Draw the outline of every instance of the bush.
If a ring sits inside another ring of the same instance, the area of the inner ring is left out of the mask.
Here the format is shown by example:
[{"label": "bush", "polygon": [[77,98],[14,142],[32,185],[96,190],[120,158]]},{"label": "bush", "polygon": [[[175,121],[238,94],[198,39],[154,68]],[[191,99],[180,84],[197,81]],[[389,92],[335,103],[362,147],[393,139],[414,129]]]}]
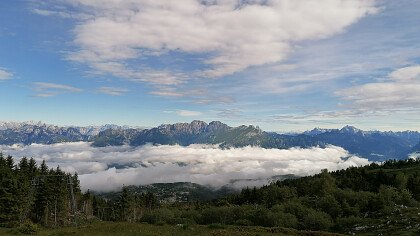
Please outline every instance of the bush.
[{"label": "bush", "polygon": [[323,211],[327,213],[332,217],[335,218],[339,217],[342,213],[342,210],[340,205],[338,201],[331,195],[327,195],[325,196],[320,198],[317,203],[318,207]]},{"label": "bush", "polygon": [[290,202],[283,204],[284,208],[284,212],[289,213],[295,215],[298,219],[302,220],[307,214],[309,210],[310,209],[303,205],[302,204],[302,203],[298,201],[294,201]]},{"label": "bush", "polygon": [[28,221],[26,222],[14,230],[13,229],[13,233],[20,234],[32,235],[37,233],[39,230],[39,229],[38,225],[35,224],[30,221]]},{"label": "bush", "polygon": [[181,212],[180,217],[184,219],[184,223],[185,222],[189,224],[194,224],[199,221],[201,216],[199,212],[195,210],[191,210],[185,210]]},{"label": "bush", "polygon": [[236,221],[235,220],[235,225],[244,226],[249,226],[253,225],[252,222],[246,219],[240,219]]},{"label": "bush", "polygon": [[225,226],[221,224],[216,223],[214,224],[209,224],[208,227],[210,229],[225,229]]},{"label": "bush", "polygon": [[280,213],[275,213],[273,214],[275,218],[276,216],[276,222],[275,226],[281,227],[292,228],[297,228],[298,224],[298,220],[295,215],[288,213],[278,212]]},{"label": "bush", "polygon": [[356,225],[364,221],[363,220],[363,219],[359,217],[353,216],[348,216],[350,217],[345,217],[339,218],[336,220],[336,224],[335,228],[338,230],[343,232],[348,230],[352,228]]},{"label": "bush", "polygon": [[314,210],[311,209],[303,218],[303,226],[305,229],[314,230],[327,230],[332,226],[332,222],[331,217],[327,214],[326,213]]},{"label": "bush", "polygon": [[205,224],[219,223],[224,224],[233,224],[234,220],[234,214],[232,214],[232,207],[228,207],[222,206],[224,207],[211,207],[203,210],[201,216],[200,223]]},{"label": "bush", "polygon": [[149,212],[146,212],[141,219],[141,221],[146,222],[152,224],[160,224],[160,225],[165,223],[172,224],[177,223],[174,214],[171,210],[165,208],[161,208],[161,209],[154,210]]}]

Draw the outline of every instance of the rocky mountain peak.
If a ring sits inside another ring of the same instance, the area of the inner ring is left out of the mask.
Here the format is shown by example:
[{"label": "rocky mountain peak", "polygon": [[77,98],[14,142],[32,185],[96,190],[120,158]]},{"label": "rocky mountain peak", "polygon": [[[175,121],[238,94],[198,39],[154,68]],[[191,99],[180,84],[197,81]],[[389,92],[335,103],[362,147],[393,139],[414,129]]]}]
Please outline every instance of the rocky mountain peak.
[{"label": "rocky mountain peak", "polygon": [[195,120],[190,123],[190,127],[195,130],[199,130],[203,129],[209,125],[206,122],[197,120]]},{"label": "rocky mountain peak", "polygon": [[325,133],[331,131],[331,129],[325,129],[317,127],[313,129],[308,131],[305,131],[304,134],[312,136],[314,136]]},{"label": "rocky mountain peak", "polygon": [[225,131],[229,129],[230,127],[227,125],[219,121],[212,121],[212,123],[211,121],[207,127],[207,131],[210,132],[221,131]]},{"label": "rocky mountain peak", "polygon": [[359,129],[353,126],[352,126],[347,125],[343,127],[340,131],[342,133],[358,133],[362,131],[362,130]]}]

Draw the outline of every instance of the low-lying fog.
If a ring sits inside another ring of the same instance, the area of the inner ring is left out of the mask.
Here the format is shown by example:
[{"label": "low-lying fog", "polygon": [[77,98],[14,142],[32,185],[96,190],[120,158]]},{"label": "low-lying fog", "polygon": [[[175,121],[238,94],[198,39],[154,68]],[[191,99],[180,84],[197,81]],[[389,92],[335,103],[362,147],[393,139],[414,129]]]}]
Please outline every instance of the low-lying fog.
[{"label": "low-lying fog", "polygon": [[23,156],[35,158],[39,163],[45,160],[50,168],[58,166],[64,170],[70,172],[75,172],[79,174],[82,190],[109,191],[118,189],[125,185],[138,185],[155,183],[190,182],[218,187],[231,183],[235,179],[233,186],[238,187],[259,185],[266,184],[269,178],[273,176],[290,174],[302,176],[318,173],[323,169],[334,170],[369,164],[369,160],[349,154],[349,153],[341,147],[331,146],[324,148],[317,147],[307,148],[293,148],[284,150],[253,147],[222,149],[215,145],[191,145],[186,147],[163,145],[158,146],[148,145],[137,147],[124,146],[114,147],[92,147],[88,142],[73,142],[48,145],[36,144],[25,146],[20,145],[6,146],[0,146],[0,150],[5,154],[14,156],[17,161]]}]

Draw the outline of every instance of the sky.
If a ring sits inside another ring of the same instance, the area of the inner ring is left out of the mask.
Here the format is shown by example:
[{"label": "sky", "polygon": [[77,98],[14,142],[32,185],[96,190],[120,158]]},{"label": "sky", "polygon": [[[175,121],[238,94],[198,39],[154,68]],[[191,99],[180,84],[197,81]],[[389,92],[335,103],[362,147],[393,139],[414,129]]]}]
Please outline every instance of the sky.
[{"label": "sky", "polygon": [[269,131],[301,131],[316,127],[333,128],[351,125],[368,130],[420,130],[420,0],[322,0],[316,1],[296,0],[82,0],[1,0],[0,6],[0,121],[23,121],[34,120],[59,125],[90,125],[111,124],[150,127],[166,123],[219,120],[230,125],[253,124]]}]

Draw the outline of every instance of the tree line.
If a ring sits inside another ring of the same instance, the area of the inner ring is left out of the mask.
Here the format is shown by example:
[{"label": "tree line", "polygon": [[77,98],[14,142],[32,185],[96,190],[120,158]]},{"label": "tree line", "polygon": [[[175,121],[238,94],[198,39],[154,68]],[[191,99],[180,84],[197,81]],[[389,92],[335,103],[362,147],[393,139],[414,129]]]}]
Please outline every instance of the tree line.
[{"label": "tree line", "polygon": [[61,226],[89,220],[143,222],[154,224],[208,224],[277,227],[283,227],[304,230],[323,230],[339,232],[346,232],[357,224],[383,217],[395,211],[395,206],[420,207],[420,160],[411,159],[396,161],[388,161],[382,164],[375,163],[362,167],[351,167],[347,169],[331,172],[324,170],[317,175],[275,182],[260,188],[244,188],[240,193],[210,201],[199,201],[184,203],[161,203],[156,196],[149,192],[134,192],[133,188],[123,187],[119,196],[111,199],[88,191],[84,193],[81,192],[77,174],[68,174],[57,168],[49,169],[43,161],[39,167],[33,159],[22,158],[18,163],[14,163],[13,157],[0,155],[0,224],[5,226],[27,220],[45,226]]},{"label": "tree line", "polygon": [[0,226],[12,226],[29,221],[46,226],[58,226],[67,225],[75,221],[77,214],[86,216],[87,212],[82,209],[81,205],[86,205],[85,196],[81,191],[77,174],[71,174],[63,172],[59,167],[53,169],[48,167],[44,161],[38,166],[36,162],[33,158],[29,159],[25,157],[21,158],[19,162],[15,163],[12,156],[5,157],[1,152],[0,155]]},{"label": "tree line", "polygon": [[252,226],[279,227],[295,228],[301,230],[322,230],[340,232],[346,232],[355,226],[380,218],[384,218],[395,211],[397,206],[404,207],[420,207],[420,160],[409,159],[397,161],[392,160],[381,164],[374,163],[363,167],[351,167],[347,169],[331,172],[324,170],[317,175],[275,182],[260,188],[245,188],[240,193],[231,195],[211,201],[199,201],[187,203],[180,203],[164,204],[154,200],[152,204],[148,203],[144,193],[130,192],[129,188],[124,187],[118,198],[105,202],[103,206],[109,209],[119,209],[121,213],[120,218],[114,217],[105,220],[119,220],[135,222],[146,222],[154,224],[210,224]]},{"label": "tree line", "polygon": [[110,200],[96,195],[89,191],[82,193],[77,173],[73,174],[66,173],[58,167],[54,169],[48,167],[44,160],[39,166],[33,158],[29,159],[25,157],[21,158],[19,162],[15,163],[13,157],[9,155],[7,157],[0,153],[0,227],[14,227],[29,222],[48,227],[57,227],[83,223],[95,219],[115,221],[129,221],[134,222],[140,220],[140,216],[147,210],[150,211],[156,208],[159,204],[155,195],[151,193],[147,193],[133,196],[124,188],[120,197],[114,200]]}]

